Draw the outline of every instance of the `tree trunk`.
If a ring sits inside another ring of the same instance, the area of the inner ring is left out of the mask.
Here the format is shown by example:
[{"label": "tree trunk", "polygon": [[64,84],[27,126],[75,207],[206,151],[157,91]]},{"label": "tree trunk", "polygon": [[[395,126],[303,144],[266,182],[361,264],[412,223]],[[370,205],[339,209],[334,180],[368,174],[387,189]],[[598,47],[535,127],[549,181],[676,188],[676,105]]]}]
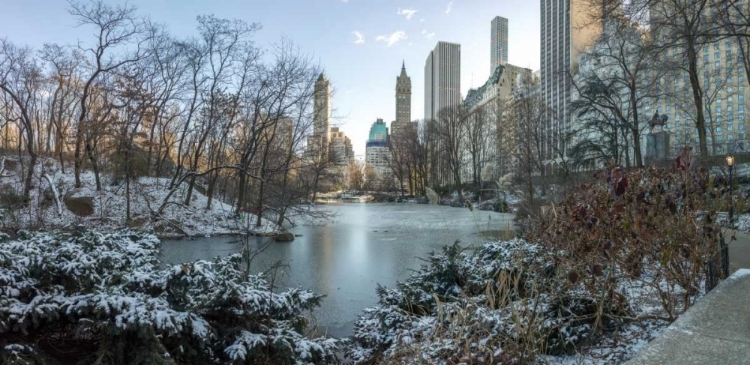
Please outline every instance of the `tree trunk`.
[{"label": "tree trunk", "polygon": [[688,38],[687,51],[689,77],[692,87],[694,102],[697,109],[695,124],[698,131],[700,154],[704,157],[708,156],[706,132],[704,114],[703,96],[698,76],[697,57],[694,41],[692,38]]},{"label": "tree trunk", "polygon": [[100,173],[98,164],[93,154],[93,146],[92,148],[88,142],[86,145],[86,152],[89,159],[92,165],[93,170],[94,170],[96,186],[96,191],[100,191],[102,190],[100,178]]},{"label": "tree trunk", "polygon": [[23,197],[24,204],[30,204],[30,193],[31,189],[34,170],[38,158],[37,154],[32,151],[28,151],[30,156],[30,163],[29,168],[27,172],[24,184]]},{"label": "tree trunk", "polygon": [[242,209],[243,203],[245,199],[246,183],[246,177],[243,171],[239,171],[238,192],[236,211],[235,213],[238,214]]},{"label": "tree trunk", "polygon": [[[265,184],[263,180],[261,180],[260,183],[259,187],[259,191],[257,205],[257,209],[255,212],[257,215],[256,223],[256,227],[260,227],[262,223],[262,216],[264,208],[263,209],[264,200],[263,193],[264,195]],[[261,176],[262,178],[262,173]]]},{"label": "tree trunk", "polygon": [[631,102],[631,108],[633,112],[633,122],[634,124],[632,129],[634,152],[635,163],[636,167],[643,167],[643,161],[641,151],[641,146],[639,124],[639,119],[637,105],[637,97],[635,88],[633,84],[631,84],[630,92]]},{"label": "tree trunk", "polygon": [[82,163],[81,154],[81,148],[83,136],[82,126],[79,123],[78,129],[76,135],[76,139],[74,155],[74,168],[75,188],[80,188],[82,186],[80,177],[81,171],[81,161]]}]

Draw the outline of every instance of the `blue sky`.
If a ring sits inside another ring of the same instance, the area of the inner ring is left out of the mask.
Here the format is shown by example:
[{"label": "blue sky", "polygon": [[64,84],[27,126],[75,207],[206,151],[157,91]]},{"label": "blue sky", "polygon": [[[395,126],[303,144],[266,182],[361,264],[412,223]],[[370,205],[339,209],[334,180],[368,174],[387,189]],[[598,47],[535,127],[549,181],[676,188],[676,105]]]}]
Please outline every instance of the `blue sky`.
[{"label": "blue sky", "polygon": [[[267,47],[286,37],[311,56],[325,69],[334,89],[333,101],[334,115],[333,125],[338,125],[351,138],[357,155],[363,155],[369,126],[379,117],[389,123],[395,119],[395,84],[403,59],[412,82],[412,119],[421,119],[423,114],[424,65],[427,55],[439,40],[460,43],[462,48],[461,86],[463,94],[472,86],[480,86],[489,75],[490,51],[490,21],[497,15],[509,18],[509,63],[535,70],[539,69],[539,1],[504,0],[258,0],[129,0],[139,9],[139,13],[166,25],[173,34],[187,36],[194,33],[196,16],[206,14],[260,23],[263,27],[253,38],[259,45]],[[75,21],[67,12],[67,2],[60,0],[0,0],[0,37],[6,37],[14,42],[40,48],[45,43],[73,44],[79,39],[85,41],[89,39],[85,29],[75,28]],[[106,2],[121,3],[125,1],[112,0]]]}]

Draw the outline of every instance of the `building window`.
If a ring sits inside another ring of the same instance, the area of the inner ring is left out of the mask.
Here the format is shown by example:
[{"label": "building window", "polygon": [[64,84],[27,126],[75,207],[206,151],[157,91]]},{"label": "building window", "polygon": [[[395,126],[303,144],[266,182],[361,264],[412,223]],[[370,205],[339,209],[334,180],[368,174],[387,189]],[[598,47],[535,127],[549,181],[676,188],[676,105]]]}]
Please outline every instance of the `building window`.
[{"label": "building window", "polygon": [[716,59],[720,59],[720,52],[715,52],[714,54],[714,58]]}]

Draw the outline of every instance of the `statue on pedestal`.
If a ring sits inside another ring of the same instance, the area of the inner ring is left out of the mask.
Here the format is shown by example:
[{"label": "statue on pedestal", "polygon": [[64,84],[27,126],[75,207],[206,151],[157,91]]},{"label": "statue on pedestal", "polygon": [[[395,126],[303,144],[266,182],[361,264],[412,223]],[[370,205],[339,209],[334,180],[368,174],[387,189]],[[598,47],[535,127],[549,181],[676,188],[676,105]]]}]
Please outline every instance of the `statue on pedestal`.
[{"label": "statue on pedestal", "polygon": [[657,110],[650,121],[649,120],[649,124],[651,128],[650,132],[653,132],[653,130],[656,126],[660,126],[662,131],[668,120],[668,116],[666,115],[659,115],[658,110]]},{"label": "statue on pedestal", "polygon": [[[647,137],[646,159],[651,161],[658,160],[664,160],[668,158],[669,148],[669,134],[663,129],[668,120],[668,115],[659,115],[658,109],[649,122],[651,128]],[[658,132],[654,132],[653,129],[657,126],[661,127]]]}]

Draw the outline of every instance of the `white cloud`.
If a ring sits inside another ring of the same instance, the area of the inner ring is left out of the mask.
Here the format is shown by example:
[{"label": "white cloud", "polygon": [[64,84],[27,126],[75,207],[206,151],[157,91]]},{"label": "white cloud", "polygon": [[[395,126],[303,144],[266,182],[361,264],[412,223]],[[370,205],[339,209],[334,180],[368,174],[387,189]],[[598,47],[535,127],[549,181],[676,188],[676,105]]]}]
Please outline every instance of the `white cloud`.
[{"label": "white cloud", "polygon": [[445,11],[446,14],[449,14],[451,12],[453,3],[452,1],[450,2],[449,2],[447,7]]},{"label": "white cloud", "polygon": [[422,30],[421,34],[426,38],[428,39],[432,39],[434,37],[435,33],[436,32],[429,32],[426,30]]},{"label": "white cloud", "polygon": [[417,10],[409,9],[403,9],[403,10],[399,8],[397,12],[397,15],[404,15],[407,20],[409,20],[418,12]]},{"label": "white cloud", "polygon": [[389,47],[399,42],[399,41],[407,39],[406,33],[404,31],[400,30],[390,34],[382,35],[377,36],[375,40],[380,41],[387,43],[388,48]]},{"label": "white cloud", "polygon": [[421,18],[420,21],[420,22],[424,22],[425,20],[425,18]]},{"label": "white cloud", "polygon": [[355,30],[351,33],[357,38],[354,42],[356,44],[361,44],[365,43],[364,35],[360,32]]}]

